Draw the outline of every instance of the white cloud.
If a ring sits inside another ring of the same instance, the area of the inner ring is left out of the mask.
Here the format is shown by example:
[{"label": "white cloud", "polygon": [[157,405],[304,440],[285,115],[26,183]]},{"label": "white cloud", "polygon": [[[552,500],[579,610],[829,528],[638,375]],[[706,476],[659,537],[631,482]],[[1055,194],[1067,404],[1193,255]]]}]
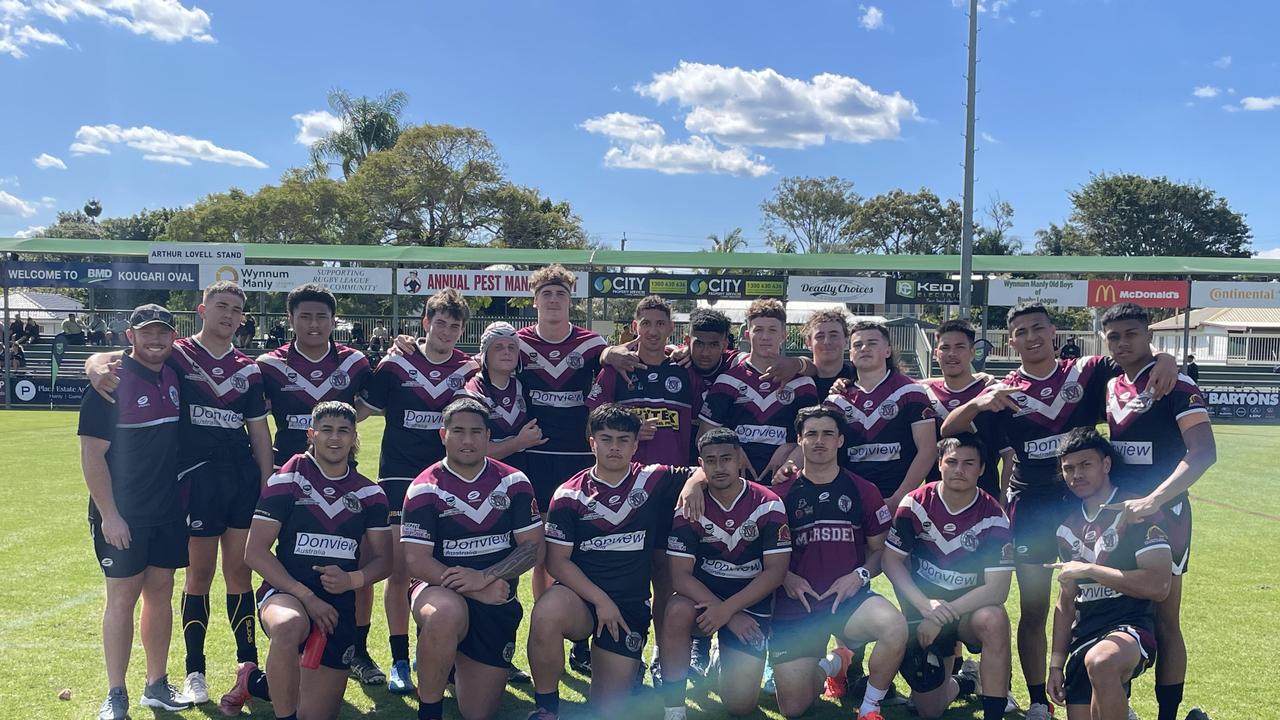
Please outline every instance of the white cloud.
[{"label": "white cloud", "polygon": [[1192,95],[1199,98],[1211,98],[1216,97],[1219,93],[1219,88],[1209,85],[1204,86],[1198,86],[1193,89]]},{"label": "white cloud", "polygon": [[826,140],[857,143],[899,138],[902,120],[919,118],[915,104],[898,93],[882,94],[854,77],[826,73],[815,76],[810,81],[784,76],[772,69],[753,70],[681,61],[673,71],[655,74],[651,82],[637,86],[636,91],[661,103],[672,101],[688,110],[683,124],[690,133],[708,135],[727,145],[798,148],[824,144]]},{"label": "white cloud", "polygon": [[1272,248],[1258,252],[1255,257],[1271,259],[1280,259],[1280,248]]},{"label": "white cloud", "polygon": [[41,236],[40,235],[47,229],[47,226],[34,226],[34,225],[22,230],[18,231],[13,234],[13,237],[23,239]]},{"label": "white cloud", "polygon": [[1212,65],[1220,69],[1225,69],[1231,66],[1232,62],[1232,56],[1228,55],[1225,55],[1212,62]]},{"label": "white cloud", "polygon": [[1250,96],[1241,99],[1240,104],[1242,109],[1248,111],[1268,111],[1280,107],[1280,96],[1260,97]]},{"label": "white cloud", "polygon": [[56,206],[57,202],[56,198],[49,196],[42,196],[40,199],[40,204],[46,208],[52,208]]},{"label": "white cloud", "polygon": [[32,160],[33,164],[40,169],[49,169],[54,168],[62,170],[66,170],[66,163],[59,158],[46,153],[42,153]]},{"label": "white cloud", "polygon": [[587,119],[580,126],[589,132],[604,135],[616,140],[649,144],[661,143],[665,136],[665,130],[656,122],[648,118],[622,112],[613,112],[599,117]]},{"label": "white cloud", "polygon": [[[27,54],[24,48],[34,45],[54,45],[66,47],[67,43],[62,37],[55,33],[38,29],[30,25],[15,26],[7,22],[0,21],[0,54],[8,55],[14,59],[23,59]],[[0,8],[0,17],[7,17],[7,12]]]},{"label": "white cloud", "polygon": [[1043,9],[1035,9],[1028,13],[1031,18],[1040,18],[1043,14]]},{"label": "white cloud", "polygon": [[266,168],[266,164],[245,152],[221,147],[207,140],[195,138],[145,126],[123,128],[114,124],[107,125],[81,126],[75,134],[76,142],[69,147],[74,154],[110,154],[109,145],[123,144],[143,152],[145,160],[175,164],[190,165],[191,160],[245,167]]},{"label": "white cloud", "polygon": [[877,7],[873,5],[869,7],[865,6],[858,6],[864,11],[859,20],[859,25],[863,28],[870,31],[878,29],[882,27],[884,22],[883,12]]},{"label": "white cloud", "polygon": [[1227,91],[1227,93],[1231,95],[1235,95],[1236,94],[1236,90],[1232,87],[1228,87],[1226,91]]},{"label": "white cloud", "polygon": [[23,217],[29,217],[36,214],[37,210],[36,206],[4,191],[0,190],[0,215],[17,215]]},{"label": "white cloud", "polygon": [[999,141],[993,136],[989,133],[984,131],[980,133],[980,137],[986,142],[992,144],[998,144]]},{"label": "white cloud", "polygon": [[188,7],[178,0],[0,0],[0,52],[19,60],[27,54],[22,48],[37,44],[67,46],[67,41],[55,32],[28,24],[18,26],[17,22],[30,19],[53,20],[65,25],[73,20],[88,19],[112,26],[124,28],[135,34],[170,43],[186,40],[203,43],[216,42],[210,32],[211,19],[208,13],[196,6]]},{"label": "white cloud", "polygon": [[764,158],[748,153],[743,147],[723,147],[703,136],[693,136],[684,142],[665,143],[665,129],[652,119],[623,112],[615,112],[584,121],[580,126],[589,132],[606,136],[613,144],[604,157],[605,166],[620,168],[656,170],[665,174],[682,174],[705,173],[759,177],[771,172],[772,168],[763,162]]},{"label": "white cloud", "polygon": [[323,110],[295,114],[291,117],[298,125],[298,132],[295,138],[295,142],[309,146],[329,135],[342,129],[343,123],[341,118]]}]

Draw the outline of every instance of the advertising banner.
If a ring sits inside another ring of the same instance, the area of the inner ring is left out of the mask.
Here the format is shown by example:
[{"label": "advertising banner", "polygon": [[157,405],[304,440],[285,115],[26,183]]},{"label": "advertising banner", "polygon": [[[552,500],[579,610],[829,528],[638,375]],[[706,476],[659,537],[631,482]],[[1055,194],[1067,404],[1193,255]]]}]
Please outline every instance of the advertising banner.
[{"label": "advertising banner", "polygon": [[[9,397],[10,403],[22,407],[49,407],[51,403],[54,407],[79,407],[89,384],[87,378],[64,377],[54,381],[47,377],[34,377],[15,372],[12,376],[13,390]],[[0,372],[0,393],[5,393],[3,375]]]},{"label": "advertising banner", "polygon": [[197,265],[179,264],[75,262],[8,262],[3,264],[3,273],[10,287],[52,287],[75,288],[99,287],[117,289],[160,290],[194,290],[200,288]]},{"label": "advertising banner", "polygon": [[990,306],[1014,306],[1023,302],[1038,302],[1045,305],[1068,307],[1088,307],[1088,282],[1083,280],[997,279],[991,281],[988,293]]},{"label": "advertising banner", "polygon": [[245,264],[245,251],[243,245],[215,243],[187,243],[166,242],[162,243],[150,243],[149,248],[149,263],[210,264]]},{"label": "advertising banner", "polygon": [[1193,281],[1191,291],[1191,307],[1202,308],[1230,307],[1235,308],[1271,308],[1280,307],[1280,283],[1264,282],[1215,282]]},{"label": "advertising banner", "polygon": [[[955,305],[960,304],[960,280],[939,276],[923,276],[916,278],[889,279],[887,283],[886,303],[898,304]],[[987,296],[987,280],[973,280],[971,287],[971,305],[985,305]]]},{"label": "advertising banner", "polygon": [[199,265],[199,272],[201,288],[221,279],[236,282],[244,291],[261,292],[287,292],[300,285],[307,283],[317,283],[325,286],[335,294],[354,294],[391,295],[392,271],[388,268],[314,266],[226,265]]},{"label": "advertising banner", "polygon": [[1265,424],[1280,423],[1280,387],[1200,387],[1205,400],[1210,407],[1211,418],[1216,419]]},{"label": "advertising banner", "polygon": [[[429,296],[444,288],[454,288],[465,296],[516,297],[532,297],[532,289],[529,284],[530,272],[456,269],[400,268],[397,272],[398,294],[416,296]],[[571,293],[572,297],[579,298],[588,297],[585,288],[587,281],[585,273],[579,273]]]},{"label": "advertising banner", "polygon": [[786,296],[788,300],[827,301],[850,303],[881,304],[886,303],[886,278],[866,276],[790,276],[787,281],[787,291]]},{"label": "advertising banner", "polygon": [[590,273],[590,297],[617,298],[640,298],[650,295],[656,295],[671,299],[741,300],[765,297],[783,297],[787,290],[787,283],[782,276],[710,275],[703,276],[620,273]]},{"label": "advertising banner", "polygon": [[1089,307],[1109,307],[1118,303],[1128,302],[1151,308],[1186,308],[1190,299],[1190,283],[1186,281],[1161,281],[1143,280],[1135,281],[1113,280],[1088,280]]}]

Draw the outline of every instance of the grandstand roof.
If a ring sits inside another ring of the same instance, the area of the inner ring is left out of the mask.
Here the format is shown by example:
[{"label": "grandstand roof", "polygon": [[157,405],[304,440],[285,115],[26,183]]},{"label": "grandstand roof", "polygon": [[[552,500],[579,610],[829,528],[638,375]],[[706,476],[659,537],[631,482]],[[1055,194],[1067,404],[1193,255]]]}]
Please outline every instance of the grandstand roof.
[{"label": "grandstand roof", "polygon": [[[1265,330],[1280,329],[1280,308],[1207,308],[1192,310],[1190,314],[1190,329],[1194,330],[1203,327],[1211,327],[1229,330],[1247,330],[1252,329]],[[1151,325],[1150,329],[1154,331],[1182,331],[1184,321],[1183,314],[1180,313],[1170,318]]]}]

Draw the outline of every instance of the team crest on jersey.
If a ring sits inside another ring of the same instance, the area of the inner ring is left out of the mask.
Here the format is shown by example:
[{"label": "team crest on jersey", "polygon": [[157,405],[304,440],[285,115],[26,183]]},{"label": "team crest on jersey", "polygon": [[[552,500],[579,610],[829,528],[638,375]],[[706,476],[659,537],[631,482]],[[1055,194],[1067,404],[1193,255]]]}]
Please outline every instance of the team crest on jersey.
[{"label": "team crest on jersey", "polygon": [[1167,541],[1167,534],[1159,527],[1153,524],[1149,528],[1146,534],[1146,542],[1150,543]]},{"label": "team crest on jersey", "polygon": [[500,511],[504,511],[510,507],[510,498],[504,493],[495,491],[489,496],[489,501],[493,508]]},{"label": "team crest on jersey", "polygon": [[514,656],[515,648],[515,642],[508,642],[504,647],[502,654],[503,662],[510,662]]},{"label": "team crest on jersey", "polygon": [[794,392],[788,388],[785,387],[778,390],[776,397],[781,404],[788,405],[794,401]]},{"label": "team crest on jersey", "polygon": [[880,405],[878,411],[881,416],[882,417],[889,420],[896,418],[899,413],[899,408],[897,404],[892,402],[885,402]]},{"label": "team crest on jersey", "polygon": [[354,492],[348,492],[342,498],[344,506],[346,509],[353,513],[361,513],[363,506],[361,501]]},{"label": "team crest on jersey", "polygon": [[961,539],[961,545],[966,551],[973,552],[977,550],[979,542],[976,534],[971,529],[962,534]]},{"label": "team crest on jersey", "polygon": [[460,390],[463,386],[463,379],[457,375],[452,375],[448,380],[448,386],[453,390]]},{"label": "team crest on jersey", "polygon": [[852,507],[852,501],[850,497],[846,495],[841,495],[838,500],[837,504],[840,511],[843,512],[849,512]]},{"label": "team crest on jersey", "polygon": [[243,376],[238,374],[232,377],[231,382],[232,386],[236,391],[243,392],[247,390],[249,385],[248,380]]},{"label": "team crest on jersey", "polygon": [[330,383],[333,388],[338,389],[342,389],[347,387],[350,381],[349,375],[345,371],[337,370],[330,377]]},{"label": "team crest on jersey", "polygon": [[626,635],[625,644],[627,649],[632,652],[639,652],[643,644],[643,639],[640,633],[632,631]]},{"label": "team crest on jersey", "polygon": [[564,538],[564,534],[556,523],[547,522],[545,524],[544,531],[547,536],[562,539]]},{"label": "team crest on jersey", "polygon": [[791,539],[791,533],[790,535],[789,525],[784,523],[779,528],[777,536],[779,545],[789,544]]},{"label": "team crest on jersey", "polygon": [[682,381],[678,378],[673,376],[666,377],[664,384],[665,388],[669,393],[679,393],[683,387]]},{"label": "team crest on jersey", "polygon": [[628,495],[628,503],[634,508],[639,508],[644,505],[648,498],[648,493],[642,489],[635,489]]},{"label": "team crest on jersey", "polygon": [[1073,382],[1069,382],[1062,385],[1061,393],[1064,399],[1068,402],[1078,402],[1083,396],[1083,388],[1079,383]]},{"label": "team crest on jersey", "polygon": [[598,383],[593,383],[589,393],[588,397],[592,399],[597,399],[602,395],[603,391],[602,386]]},{"label": "team crest on jersey", "polygon": [[581,369],[584,365],[583,356],[577,352],[571,352],[567,358],[568,366],[576,370]]},{"label": "team crest on jersey", "polygon": [[1188,402],[1189,407],[1204,407],[1207,405],[1201,395],[1197,394],[1194,394],[1189,397]]},{"label": "team crest on jersey", "polygon": [[1153,398],[1150,391],[1145,391],[1128,403],[1127,407],[1132,411],[1142,414],[1150,410],[1153,405]]},{"label": "team crest on jersey", "polygon": [[173,405],[178,406],[179,404],[179,396],[177,387],[171,385],[168,389],[168,395],[170,400]]},{"label": "team crest on jersey", "polygon": [[751,521],[748,521],[743,523],[739,531],[743,540],[752,541],[759,537],[759,530],[757,524]]},{"label": "team crest on jersey", "polygon": [[1108,528],[1103,534],[1101,539],[1103,549],[1108,552],[1113,551],[1118,545],[1119,539],[1118,534],[1114,528]]}]

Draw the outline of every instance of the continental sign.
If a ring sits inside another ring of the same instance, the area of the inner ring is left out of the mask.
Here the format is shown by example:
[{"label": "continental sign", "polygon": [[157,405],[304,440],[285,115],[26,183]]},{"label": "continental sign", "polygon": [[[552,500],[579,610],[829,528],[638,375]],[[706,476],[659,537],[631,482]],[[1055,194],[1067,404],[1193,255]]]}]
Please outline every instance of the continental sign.
[{"label": "continental sign", "polygon": [[1088,306],[1093,307],[1107,307],[1120,303],[1131,303],[1150,308],[1187,308],[1190,300],[1190,283],[1183,281],[1160,281],[1088,280]]},{"label": "continental sign", "polygon": [[1191,298],[1192,306],[1198,308],[1213,308],[1217,307],[1238,308],[1280,308],[1280,283],[1266,282],[1207,282],[1197,281],[1192,283]]},{"label": "continental sign", "polygon": [[614,298],[641,298],[651,294],[674,299],[722,299],[739,300],[766,297],[783,297],[786,293],[786,280],[780,276],[747,276],[735,275],[695,276],[619,273],[591,273],[589,281],[589,295],[593,297]]}]

